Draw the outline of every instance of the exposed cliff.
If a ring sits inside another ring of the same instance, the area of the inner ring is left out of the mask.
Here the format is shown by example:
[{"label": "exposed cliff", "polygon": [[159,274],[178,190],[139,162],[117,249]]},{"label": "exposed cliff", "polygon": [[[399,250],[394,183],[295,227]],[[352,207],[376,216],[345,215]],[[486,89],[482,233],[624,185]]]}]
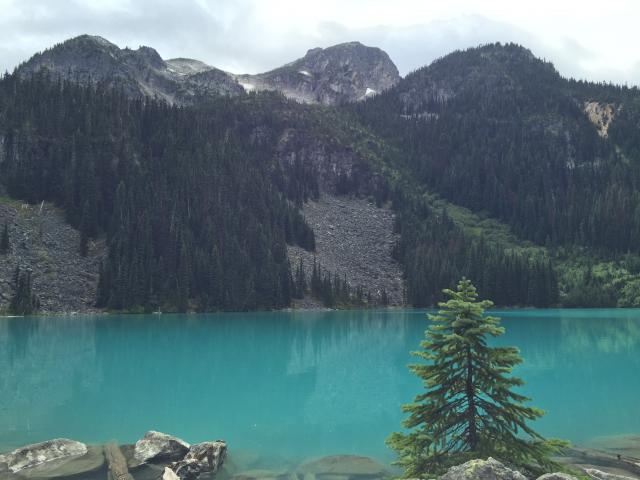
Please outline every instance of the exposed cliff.
[{"label": "exposed cliff", "polygon": [[308,51],[304,57],[272,71],[256,75],[240,75],[236,77],[246,90],[276,90],[293,99],[308,103],[319,103],[327,105],[337,105],[361,100],[386,90],[401,80],[397,68],[386,53],[378,48],[368,47],[356,41],[333,46],[325,49],[317,48]]},{"label": "exposed cliff", "polygon": [[29,205],[2,197],[0,201],[0,225],[8,224],[10,239],[10,252],[6,255],[0,255],[0,310],[6,309],[14,292],[13,274],[17,266],[23,271],[32,270],[33,290],[40,302],[40,312],[63,313],[97,311],[94,308],[99,266],[105,252],[104,241],[90,241],[86,258],[79,254],[80,236],[78,232],[67,224],[63,212],[51,204]]}]

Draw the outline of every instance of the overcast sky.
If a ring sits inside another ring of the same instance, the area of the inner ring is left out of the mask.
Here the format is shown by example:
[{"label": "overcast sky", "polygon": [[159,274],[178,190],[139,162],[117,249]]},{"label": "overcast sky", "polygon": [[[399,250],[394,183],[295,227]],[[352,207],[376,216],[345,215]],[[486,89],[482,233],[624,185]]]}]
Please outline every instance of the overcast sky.
[{"label": "overcast sky", "polygon": [[0,0],[0,70],[10,70],[33,54],[67,38],[85,33],[100,35],[122,47],[153,46],[164,59],[179,56],[196,58],[223,69],[237,73],[255,73],[268,70],[302,56],[310,48],[355,40],[387,50],[403,75],[453,50],[496,41],[514,41],[531,49],[535,55],[551,60],[563,75],[594,80],[610,80],[617,83],[640,84],[640,1],[634,0],[436,0],[35,0]]}]

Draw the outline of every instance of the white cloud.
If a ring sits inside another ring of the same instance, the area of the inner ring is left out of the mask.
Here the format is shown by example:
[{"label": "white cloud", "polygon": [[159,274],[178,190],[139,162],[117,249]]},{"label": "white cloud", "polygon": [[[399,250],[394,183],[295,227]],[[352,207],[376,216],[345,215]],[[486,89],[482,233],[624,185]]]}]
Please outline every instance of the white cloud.
[{"label": "white cloud", "polygon": [[105,0],[0,0],[0,69],[10,69],[36,52],[64,39],[83,33],[102,35],[120,46],[150,45],[157,49],[163,57],[189,56],[231,71],[253,73],[270,69],[301,56],[310,48],[354,40],[385,49],[404,74],[456,49],[494,41],[515,41],[531,48],[534,53],[554,62],[563,75],[584,78],[639,84],[640,31],[635,24],[640,17],[640,3],[633,0],[584,1],[570,0],[505,1],[499,0],[325,0],[321,2],[303,0]]}]

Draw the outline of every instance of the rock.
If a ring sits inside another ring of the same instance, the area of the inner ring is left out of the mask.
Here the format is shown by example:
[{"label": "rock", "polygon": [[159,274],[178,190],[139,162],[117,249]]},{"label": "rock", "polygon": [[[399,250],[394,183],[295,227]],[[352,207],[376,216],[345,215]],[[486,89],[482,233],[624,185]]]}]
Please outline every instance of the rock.
[{"label": "rock", "polygon": [[105,458],[102,446],[87,446],[87,454],[80,456],[67,457],[49,462],[30,468],[25,469],[20,472],[20,478],[35,479],[62,478],[79,475],[87,476],[100,471],[104,468]]},{"label": "rock", "polygon": [[565,473],[559,472],[553,472],[555,473],[551,473],[545,474],[537,478],[537,480],[577,480],[577,478],[571,475]]},{"label": "rock", "polygon": [[164,433],[153,431],[148,431],[144,437],[136,442],[134,450],[134,455],[135,459],[141,462],[145,462],[157,460],[177,460],[182,459],[189,450],[190,445],[179,438]]},{"label": "rock", "polygon": [[584,470],[590,477],[596,480],[635,480],[634,477],[620,475],[609,473],[595,469],[589,468]]},{"label": "rock", "polygon": [[510,469],[506,467],[501,463],[490,456],[487,460],[477,459],[472,460],[460,465],[451,467],[439,480],[527,480],[525,476],[521,473]]},{"label": "rock", "polygon": [[76,441],[65,439],[55,439],[48,441],[29,445],[15,450],[8,454],[0,455],[0,464],[5,463],[9,472],[16,473],[28,468],[32,468],[47,463],[84,455],[88,452],[87,445]]},{"label": "rock", "polygon": [[350,102],[360,101],[385,90],[396,84],[401,79],[397,68],[386,53],[378,48],[366,46],[358,42],[350,42],[332,46],[324,49],[316,48],[309,50],[305,56],[271,71],[255,75],[237,75],[236,78],[246,90],[275,90],[294,100],[307,103],[318,103],[328,105],[339,105]]},{"label": "rock", "polygon": [[307,462],[301,465],[298,470],[305,478],[309,474],[315,475],[320,480],[342,480],[351,477],[383,477],[389,474],[383,465],[368,457],[349,455],[338,455],[336,456],[329,456]]},{"label": "rock", "polygon": [[164,467],[164,472],[162,476],[162,480],[179,480],[179,478],[174,471],[167,467]]},{"label": "rock", "polygon": [[261,469],[250,470],[241,472],[237,474],[232,477],[233,480],[287,480],[292,479],[295,477],[293,474],[283,471],[277,471]]},{"label": "rock", "polygon": [[197,444],[191,446],[182,460],[172,463],[170,466],[180,479],[185,480],[197,479],[200,474],[205,473],[215,474],[221,467],[226,456],[227,446],[224,441],[215,441],[213,442],[205,442]]}]

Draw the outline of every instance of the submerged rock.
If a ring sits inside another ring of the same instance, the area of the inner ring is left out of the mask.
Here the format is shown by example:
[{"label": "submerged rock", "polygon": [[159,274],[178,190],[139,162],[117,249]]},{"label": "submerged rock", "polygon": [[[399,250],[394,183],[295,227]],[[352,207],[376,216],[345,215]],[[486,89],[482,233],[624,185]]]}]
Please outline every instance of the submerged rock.
[{"label": "submerged rock", "polygon": [[225,459],[227,450],[227,444],[223,441],[214,441],[212,442],[205,442],[197,444],[191,446],[182,460],[172,463],[170,467],[177,475],[181,480],[189,480],[196,479],[201,473],[209,473],[213,475],[221,468]]},{"label": "submerged rock", "polygon": [[321,480],[340,480],[339,477],[384,477],[389,475],[385,467],[376,461],[368,457],[351,455],[338,455],[334,456],[329,456],[306,462],[297,469],[304,477],[314,475]]},{"label": "submerged rock", "polygon": [[137,441],[134,448],[134,458],[140,462],[145,462],[159,460],[178,460],[183,458],[189,450],[190,445],[179,438],[163,433],[155,431],[150,431],[145,434],[143,438]]},{"label": "submerged rock", "polygon": [[289,473],[285,471],[277,471],[262,469],[255,469],[241,472],[237,474],[232,477],[233,480],[289,480],[298,478],[293,474]]},{"label": "submerged rock", "polygon": [[589,468],[584,470],[589,476],[595,480],[635,480],[635,478],[633,477],[626,476],[614,474],[595,469]]},{"label": "submerged rock", "polygon": [[103,470],[105,465],[105,455],[101,446],[89,446],[86,455],[68,457],[45,463],[31,468],[25,469],[19,472],[20,478],[35,479],[62,478],[80,475],[84,478],[93,474],[97,474]]},{"label": "submerged rock", "polygon": [[577,480],[577,478],[571,475],[565,473],[559,472],[553,472],[555,473],[551,473],[545,474],[537,478],[537,480]]},{"label": "submerged rock", "polygon": [[523,474],[517,471],[508,468],[498,461],[490,457],[486,460],[478,459],[471,460],[461,465],[451,467],[439,480],[527,480]]},{"label": "submerged rock", "polygon": [[56,439],[25,446],[15,450],[7,454],[0,455],[0,465],[5,464],[8,471],[15,473],[41,465],[62,460],[85,455],[88,450],[86,445],[80,442],[67,439]]}]

